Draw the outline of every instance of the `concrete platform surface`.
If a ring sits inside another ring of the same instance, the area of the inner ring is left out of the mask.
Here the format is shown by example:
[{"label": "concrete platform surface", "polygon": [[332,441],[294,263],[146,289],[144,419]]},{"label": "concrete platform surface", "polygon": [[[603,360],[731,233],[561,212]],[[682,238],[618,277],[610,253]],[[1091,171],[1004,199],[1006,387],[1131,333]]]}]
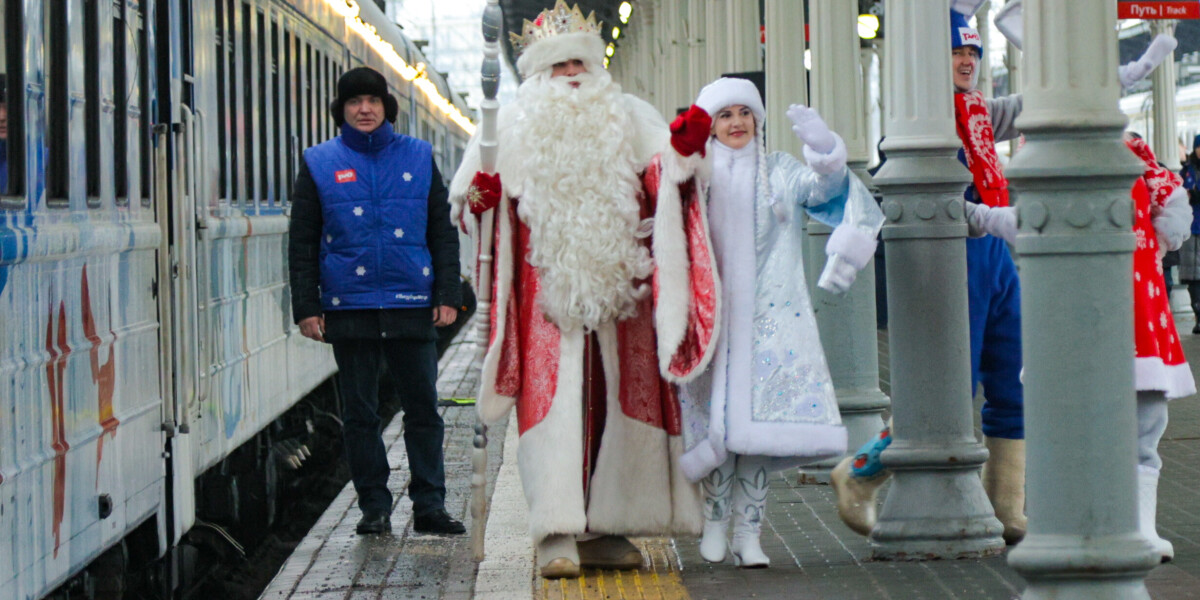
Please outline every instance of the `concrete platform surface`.
[{"label": "concrete platform surface", "polygon": [[[1017,599],[1025,585],[1002,556],[985,559],[914,562],[872,561],[866,539],[853,533],[838,520],[833,493],[827,485],[800,484],[794,471],[773,476],[762,540],[772,564],[769,569],[741,570],[729,563],[709,564],[699,558],[696,539],[637,539],[646,559],[642,569],[625,571],[586,571],[580,579],[547,581],[535,576],[523,496],[515,464],[515,425],[494,426],[489,441],[489,481],[492,491],[485,561],[477,566],[471,558],[468,536],[416,536],[411,529],[411,506],[402,494],[408,478],[399,417],[385,431],[393,473],[391,485],[398,498],[391,536],[356,536],[353,529],[358,518],[353,489],[348,485],[261,597],[303,600],[440,599],[486,598],[495,600],[612,598],[703,599],[781,598],[834,600]],[[1154,600],[1200,599],[1200,499],[1195,482],[1200,480],[1200,400],[1192,397],[1171,402],[1170,424],[1160,448],[1165,463],[1159,498],[1159,533],[1175,544],[1176,560],[1153,571],[1146,583]],[[448,511],[468,523],[471,434],[476,415],[471,407],[443,408],[447,426],[446,444]],[[439,391],[443,397],[473,397],[478,383],[478,350],[472,343],[458,343],[442,358]],[[1180,316],[1179,330],[1195,373],[1200,362],[1200,335],[1189,334],[1195,321]],[[881,363],[886,365],[886,335],[881,335]]]}]

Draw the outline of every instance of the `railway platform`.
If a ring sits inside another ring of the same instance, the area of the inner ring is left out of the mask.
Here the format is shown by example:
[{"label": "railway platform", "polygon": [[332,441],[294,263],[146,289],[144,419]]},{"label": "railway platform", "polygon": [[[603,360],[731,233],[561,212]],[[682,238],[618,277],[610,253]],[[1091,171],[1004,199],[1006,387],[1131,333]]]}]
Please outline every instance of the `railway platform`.
[{"label": "railway platform", "polygon": [[[353,528],[359,516],[352,487],[348,484],[260,597],[264,600],[491,599],[497,600],[604,599],[720,600],[758,598],[785,598],[809,600],[981,600],[1018,598],[1025,584],[1001,556],[986,559],[900,562],[872,560],[867,539],[851,532],[837,517],[834,494],[828,485],[800,483],[794,470],[777,474],[772,478],[762,541],[771,562],[770,569],[742,570],[727,564],[707,564],[699,557],[696,539],[637,538],[647,560],[639,571],[587,571],[578,579],[548,581],[535,576],[520,480],[515,467],[515,428],[506,423],[493,427],[489,442],[489,491],[491,499],[484,561],[478,565],[472,560],[468,536],[426,536],[412,532],[411,505],[402,493],[408,481],[400,418],[393,421],[384,433],[393,470],[391,485],[397,497],[390,536],[356,536]],[[1200,398],[1191,397],[1171,402],[1171,421],[1160,448],[1164,463],[1159,499],[1159,534],[1175,544],[1176,560],[1154,570],[1145,582],[1154,600],[1200,599],[1200,501],[1193,483],[1200,478]],[[447,510],[469,525],[470,459],[474,409],[468,405],[442,408],[446,424]],[[442,357],[438,390],[443,398],[473,397],[477,386],[479,355],[475,344],[460,340]],[[1194,320],[1180,316],[1177,324],[1194,372],[1200,365],[1200,336],[1190,335]],[[880,334],[881,351],[886,355],[886,337]]]}]

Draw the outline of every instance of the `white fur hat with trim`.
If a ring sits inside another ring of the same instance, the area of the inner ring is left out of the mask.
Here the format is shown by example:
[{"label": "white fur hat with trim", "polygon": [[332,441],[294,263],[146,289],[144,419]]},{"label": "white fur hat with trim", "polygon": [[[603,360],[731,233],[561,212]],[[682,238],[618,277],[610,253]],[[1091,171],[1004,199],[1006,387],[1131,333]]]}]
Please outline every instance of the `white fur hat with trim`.
[{"label": "white fur hat with trim", "polygon": [[743,105],[749,108],[759,123],[763,121],[765,113],[763,102],[757,87],[747,79],[724,77],[716,80],[702,88],[696,100],[695,104],[712,116],[725,107],[736,105]]},{"label": "white fur hat with trim", "polygon": [[574,59],[582,60],[590,73],[602,70],[606,46],[600,35],[602,23],[596,21],[593,13],[584,18],[579,6],[569,7],[564,0],[556,0],[554,7],[541,12],[534,21],[525,20],[521,32],[508,34],[513,45],[519,53],[517,67],[522,77],[527,78],[552,67],[554,64]]},{"label": "white fur hat with trim", "polygon": [[517,60],[517,67],[523,77],[527,78],[537,73],[551,68],[554,64],[573,59],[582,60],[590,73],[604,69],[603,63],[605,48],[604,40],[597,33],[581,32],[574,32],[554,36],[539,41],[529,46],[522,52]]}]

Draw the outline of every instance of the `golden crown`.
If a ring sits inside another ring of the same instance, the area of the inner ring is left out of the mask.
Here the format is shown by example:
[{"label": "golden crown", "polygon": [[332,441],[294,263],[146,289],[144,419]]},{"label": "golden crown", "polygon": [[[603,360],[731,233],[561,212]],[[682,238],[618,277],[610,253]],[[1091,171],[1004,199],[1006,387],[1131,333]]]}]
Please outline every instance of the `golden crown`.
[{"label": "golden crown", "polygon": [[560,34],[577,32],[600,33],[602,24],[596,21],[594,11],[584,18],[579,6],[569,7],[564,0],[557,0],[553,8],[542,11],[534,21],[524,20],[521,34],[510,33],[510,40],[517,53],[521,53],[529,46],[538,41]]}]

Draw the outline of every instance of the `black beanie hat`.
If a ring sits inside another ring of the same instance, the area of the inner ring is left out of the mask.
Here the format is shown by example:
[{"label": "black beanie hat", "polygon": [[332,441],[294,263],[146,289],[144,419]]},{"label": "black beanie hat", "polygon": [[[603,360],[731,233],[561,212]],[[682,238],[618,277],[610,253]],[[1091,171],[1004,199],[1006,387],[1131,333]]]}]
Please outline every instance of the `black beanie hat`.
[{"label": "black beanie hat", "polygon": [[345,72],[339,79],[337,85],[337,96],[330,106],[331,115],[338,127],[344,124],[344,104],[351,98],[361,95],[372,95],[382,99],[385,107],[385,120],[394,123],[398,115],[399,109],[397,100],[389,93],[386,79],[377,71],[368,67],[358,67]]}]

